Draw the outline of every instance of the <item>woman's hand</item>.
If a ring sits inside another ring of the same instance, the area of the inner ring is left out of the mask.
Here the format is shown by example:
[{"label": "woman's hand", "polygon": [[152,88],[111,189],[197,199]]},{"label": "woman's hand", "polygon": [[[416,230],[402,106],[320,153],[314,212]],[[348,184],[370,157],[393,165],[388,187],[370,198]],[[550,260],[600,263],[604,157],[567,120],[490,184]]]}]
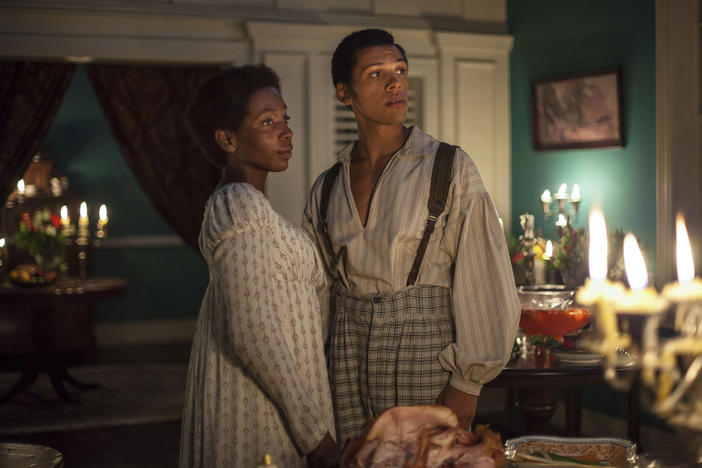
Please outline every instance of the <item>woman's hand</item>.
[{"label": "woman's hand", "polygon": [[443,391],[437,399],[437,404],[445,406],[451,409],[457,416],[461,427],[466,430],[470,430],[472,422],[476,412],[477,400],[477,396],[472,395],[461,391],[447,384]]},{"label": "woman's hand", "polygon": [[341,454],[339,447],[329,433],[328,431],[322,440],[312,452],[307,455],[307,468],[334,468],[338,467]]}]

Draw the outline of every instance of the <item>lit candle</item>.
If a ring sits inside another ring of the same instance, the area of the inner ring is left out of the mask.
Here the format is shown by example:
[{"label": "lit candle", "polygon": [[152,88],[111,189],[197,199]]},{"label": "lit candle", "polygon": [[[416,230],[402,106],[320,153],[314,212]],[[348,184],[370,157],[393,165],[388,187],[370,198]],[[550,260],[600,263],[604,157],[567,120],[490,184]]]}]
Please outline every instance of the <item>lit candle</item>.
[{"label": "lit candle", "polygon": [[571,201],[575,203],[580,202],[581,198],[580,189],[578,184],[574,184],[573,187],[571,195]]},{"label": "lit candle", "polygon": [[0,238],[0,249],[5,247],[5,242],[6,242],[4,237],[2,238]]},{"label": "lit candle", "polygon": [[80,210],[79,227],[82,228],[87,228],[89,223],[89,220],[87,212],[87,205],[85,201],[83,201],[80,206]]},{"label": "lit candle", "polygon": [[613,309],[614,302],[625,293],[622,283],[614,283],[607,280],[607,233],[604,215],[599,208],[594,208],[589,217],[589,234],[590,238],[589,253],[589,277],[576,295],[576,300],[580,303],[587,306],[595,305],[596,317],[595,323],[602,337],[602,341],[592,346],[594,350],[606,356],[608,365],[605,377],[613,379],[616,375],[614,369],[617,357],[617,347],[625,348],[629,346],[630,340],[628,336],[620,335],[617,329],[616,315]]},{"label": "lit candle", "polygon": [[678,278],[678,282],[667,284],[663,290],[663,295],[673,302],[681,303],[688,302],[702,302],[702,281],[699,277],[695,277],[694,263],[689,239],[684,219],[680,213],[676,218],[676,257]]},{"label": "lit candle", "polygon": [[567,219],[563,213],[559,213],[558,218],[555,224],[559,227],[566,227],[568,223]]},{"label": "lit candle", "polygon": [[68,214],[68,209],[66,205],[63,205],[60,210],[60,215],[61,219],[60,223],[62,227],[66,228],[69,226],[70,222],[70,218]]},{"label": "lit candle", "polygon": [[666,309],[668,305],[667,301],[658,295],[656,291],[652,287],[648,287],[648,273],[644,258],[639,247],[635,237],[631,232],[626,234],[623,245],[625,266],[628,281],[631,289],[627,291],[617,299],[615,307],[617,311],[638,314],[645,314],[658,313]]},{"label": "lit candle", "polygon": [[553,254],[553,245],[551,240],[547,240],[545,251],[544,255],[544,259],[546,260],[550,260],[552,258]]},{"label": "lit candle", "polygon": [[97,226],[98,230],[103,230],[108,221],[107,210],[106,205],[102,204],[99,209],[99,217]]},{"label": "lit candle", "polygon": [[25,183],[23,179],[20,179],[17,183],[17,191],[19,195],[24,195],[25,191]]},{"label": "lit candle", "polygon": [[[665,298],[676,304],[675,317],[675,328],[682,336],[668,340],[662,348],[659,358],[660,363],[666,370],[659,373],[657,403],[662,406],[658,410],[665,411],[665,402],[673,387],[674,377],[673,372],[669,370],[677,368],[677,354],[684,354],[692,356],[702,353],[702,342],[695,335],[698,326],[696,317],[702,304],[702,281],[699,277],[695,277],[694,262],[688,234],[683,216],[679,212],[676,218],[676,258],[678,281],[664,286],[662,293]],[[654,380],[654,371],[645,368],[643,376],[648,383]],[[688,318],[692,319],[691,323],[686,323]]]},{"label": "lit candle", "polygon": [[550,191],[551,190],[545,189],[541,196],[541,200],[544,204],[548,204],[552,203],[552,199]]},{"label": "lit candle", "polygon": [[556,196],[557,199],[566,199],[568,198],[567,189],[567,185],[566,183],[562,183],[559,188],[557,193]]}]

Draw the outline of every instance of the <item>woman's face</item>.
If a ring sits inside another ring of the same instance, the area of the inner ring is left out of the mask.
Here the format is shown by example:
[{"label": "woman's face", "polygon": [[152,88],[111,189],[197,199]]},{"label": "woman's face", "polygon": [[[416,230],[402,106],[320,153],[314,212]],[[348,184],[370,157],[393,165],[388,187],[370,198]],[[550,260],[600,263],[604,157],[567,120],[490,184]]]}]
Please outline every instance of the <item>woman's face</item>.
[{"label": "woman's face", "polygon": [[235,157],[239,163],[253,170],[267,172],[280,172],[287,169],[289,161],[292,157],[292,132],[288,125],[287,108],[278,90],[272,86],[258,90],[250,97],[248,105],[248,113],[235,133],[236,141]]},{"label": "woman's face", "polygon": [[341,83],[337,85],[337,96],[342,103],[351,106],[360,125],[365,122],[386,125],[394,125],[401,124],[405,121],[408,107],[407,94],[408,87],[407,64],[398,48],[391,45],[383,45],[362,49],[357,52],[356,63],[352,71],[352,79],[351,86]]}]

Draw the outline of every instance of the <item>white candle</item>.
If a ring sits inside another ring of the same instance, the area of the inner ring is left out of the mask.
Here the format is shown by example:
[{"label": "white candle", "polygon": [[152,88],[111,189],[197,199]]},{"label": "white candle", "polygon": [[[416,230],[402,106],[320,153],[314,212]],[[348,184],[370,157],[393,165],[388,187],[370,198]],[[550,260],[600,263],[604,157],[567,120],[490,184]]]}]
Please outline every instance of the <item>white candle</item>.
[{"label": "white candle", "polygon": [[107,210],[106,205],[102,204],[99,209],[98,229],[100,230],[104,229],[104,228],[108,221]]},{"label": "white candle", "polygon": [[546,250],[545,248],[544,258],[545,260],[549,260],[552,258],[553,254],[553,245],[551,240],[548,240],[546,244]]},{"label": "white candle", "polygon": [[68,209],[66,205],[63,205],[60,210],[61,224],[63,225],[67,225],[70,223],[70,219],[68,213]]},{"label": "white candle", "polygon": [[680,213],[676,218],[676,257],[678,278],[678,282],[667,284],[663,290],[663,295],[670,300],[677,303],[702,301],[702,279],[695,277],[694,263],[689,239],[684,219]]},{"label": "white candle", "polygon": [[80,206],[80,211],[79,226],[83,228],[85,228],[88,226],[89,220],[87,212],[87,204],[84,200]]},{"label": "white candle", "polygon": [[571,195],[571,201],[574,202],[580,202],[581,198],[580,189],[578,184],[574,184],[573,187]]},{"label": "white candle", "polygon": [[567,189],[567,184],[563,182],[560,186],[556,195],[556,198],[560,199],[564,199],[568,198]]},{"label": "white candle", "polygon": [[564,227],[568,225],[567,219],[563,213],[559,213],[558,218],[555,224],[559,227]]},{"label": "white candle", "polygon": [[25,183],[23,179],[20,179],[17,183],[17,190],[18,194],[23,195],[24,195],[25,189]]},{"label": "white candle", "polygon": [[543,203],[548,204],[552,203],[552,199],[550,191],[551,190],[545,189],[541,196],[541,200]]}]

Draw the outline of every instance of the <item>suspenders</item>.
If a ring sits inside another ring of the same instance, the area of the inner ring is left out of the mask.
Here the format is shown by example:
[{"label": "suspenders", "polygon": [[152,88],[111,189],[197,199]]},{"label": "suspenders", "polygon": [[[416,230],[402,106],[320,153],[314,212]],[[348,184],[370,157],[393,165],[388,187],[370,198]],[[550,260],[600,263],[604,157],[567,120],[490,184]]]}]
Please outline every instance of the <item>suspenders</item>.
[{"label": "suspenders", "polygon": [[[456,147],[442,142],[435,156],[431,178],[430,193],[428,203],[428,217],[421,241],[418,246],[415,259],[407,280],[407,287],[415,284],[424,255],[439,215],[443,212],[448,194],[450,183],[453,163]],[[345,247],[335,256],[327,225],[327,214],[331,190],[341,168],[341,163],[337,162],[327,173],[323,181],[320,204],[320,234],[325,240],[326,247],[333,262],[330,273],[334,279],[338,279],[338,271],[336,267],[339,259],[345,251]]]}]

